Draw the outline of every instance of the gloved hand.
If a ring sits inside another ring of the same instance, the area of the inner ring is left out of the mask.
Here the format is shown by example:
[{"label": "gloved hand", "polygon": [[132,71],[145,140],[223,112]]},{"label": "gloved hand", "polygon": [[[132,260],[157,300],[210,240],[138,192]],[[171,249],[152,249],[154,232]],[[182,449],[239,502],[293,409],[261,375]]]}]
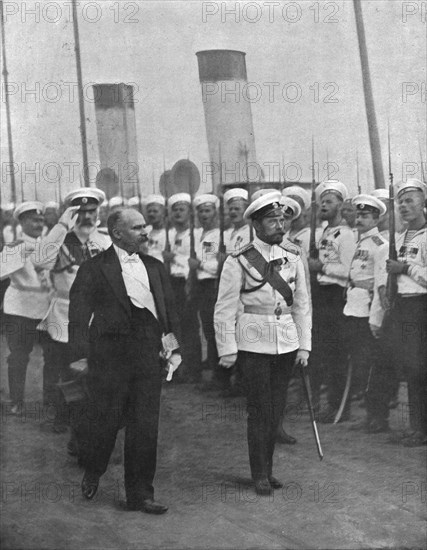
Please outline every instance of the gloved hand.
[{"label": "gloved hand", "polygon": [[82,359],[75,361],[70,364],[70,368],[73,372],[81,374],[82,373],[86,372],[88,369],[88,362],[87,358],[82,358]]},{"label": "gloved hand", "polygon": [[298,350],[295,362],[296,365],[300,364],[304,367],[307,367],[308,363],[309,356],[309,352],[306,350],[301,350]]},{"label": "gloved hand", "polygon": [[172,353],[172,354],[168,360],[167,366],[168,370],[168,373],[166,379],[167,381],[171,381],[173,376],[173,373],[177,370],[180,365],[182,361],[182,359],[181,354],[177,353]]},{"label": "gloved hand", "polygon": [[62,224],[66,227],[68,231],[70,231],[74,228],[77,218],[77,211],[78,211],[80,207],[78,206],[71,206],[65,210],[59,219],[58,223]]},{"label": "gloved hand", "polygon": [[219,365],[227,369],[232,367],[235,363],[237,359],[237,353],[233,353],[235,354],[230,354],[222,356],[219,360]]},{"label": "gloved hand", "polygon": [[381,327],[369,323],[369,326],[372,334],[377,340],[381,335]]}]

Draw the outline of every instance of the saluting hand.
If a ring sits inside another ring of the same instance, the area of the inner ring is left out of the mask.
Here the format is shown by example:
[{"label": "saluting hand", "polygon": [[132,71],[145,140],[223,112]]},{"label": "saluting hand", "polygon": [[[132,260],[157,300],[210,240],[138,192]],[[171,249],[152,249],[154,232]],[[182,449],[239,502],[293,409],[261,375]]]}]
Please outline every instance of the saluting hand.
[{"label": "saluting hand", "polygon": [[66,209],[60,217],[58,222],[66,227],[68,231],[71,231],[74,227],[77,220],[77,212],[80,208],[80,206],[71,206]]}]

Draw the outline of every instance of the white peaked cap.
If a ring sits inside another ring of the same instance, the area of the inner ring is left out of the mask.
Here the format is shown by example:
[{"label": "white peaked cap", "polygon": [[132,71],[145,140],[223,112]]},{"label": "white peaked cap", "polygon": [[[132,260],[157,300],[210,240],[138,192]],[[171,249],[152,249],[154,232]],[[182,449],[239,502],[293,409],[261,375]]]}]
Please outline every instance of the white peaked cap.
[{"label": "white peaked cap", "polygon": [[380,215],[384,215],[387,211],[387,209],[385,205],[380,199],[368,194],[360,194],[353,198],[352,202],[358,210],[363,210],[367,207],[371,207],[367,209],[368,211],[372,208],[374,208],[378,211]]},{"label": "white peaked cap", "polygon": [[158,194],[149,194],[144,200],[144,205],[147,206],[150,204],[158,204],[162,206],[165,206],[166,202],[165,198],[162,195]]},{"label": "white peaked cap", "polygon": [[202,194],[195,197],[193,203],[195,208],[197,208],[202,205],[205,204],[214,204],[217,209],[219,205],[219,201],[218,197],[212,194]]},{"label": "white peaked cap", "polygon": [[383,188],[378,188],[380,189],[376,189],[370,193],[370,195],[376,198],[381,199],[389,199],[389,192],[388,190]]},{"label": "white peaked cap", "polygon": [[39,214],[43,214],[45,209],[43,203],[36,201],[25,201],[17,206],[14,211],[13,214],[14,219],[18,220],[20,216],[26,212],[36,211]]},{"label": "white peaked cap", "polygon": [[302,201],[305,209],[310,208],[311,203],[311,199],[309,193],[304,189],[301,186],[293,185],[283,189],[282,194],[283,196],[292,197],[299,197]]},{"label": "white peaked cap", "polygon": [[293,218],[295,219],[299,217],[301,213],[302,210],[300,205],[297,201],[290,197],[285,196],[281,196],[280,202],[282,206],[285,213],[287,209],[291,209],[293,213]]},{"label": "white peaked cap", "polygon": [[348,198],[348,192],[347,188],[344,183],[338,180],[328,180],[319,184],[316,190],[316,195],[319,200],[325,193],[333,193],[337,195],[344,201]]},{"label": "white peaked cap", "polygon": [[398,185],[397,192],[397,196],[404,192],[417,190],[422,192],[426,198],[427,194],[427,187],[424,183],[417,179],[413,178],[414,179],[409,179],[405,182]]},{"label": "white peaked cap", "polygon": [[171,207],[176,204],[181,202],[189,204],[191,203],[191,198],[190,194],[186,193],[177,193],[173,195],[168,199],[168,206]]},{"label": "white peaked cap", "polygon": [[105,199],[105,193],[101,190],[97,188],[86,187],[84,188],[79,188],[72,191],[67,194],[64,199],[64,204],[69,207],[75,201],[83,203],[83,199],[89,199],[91,203],[93,201],[98,203],[98,207]]},{"label": "white peaked cap", "polygon": [[278,209],[282,209],[282,203],[281,205],[282,196],[280,191],[275,190],[264,194],[253,200],[244,213],[244,217],[247,219],[251,218],[258,212],[266,208],[266,214],[270,212]]},{"label": "white peaked cap", "polygon": [[234,188],[229,190],[224,193],[224,203],[228,203],[233,200],[237,200],[235,199],[241,200],[248,201],[248,191],[242,188]]},{"label": "white peaked cap", "polygon": [[256,200],[260,197],[266,194],[268,194],[274,192],[278,192],[278,190],[273,188],[269,188],[265,189],[261,189],[257,191],[254,193],[253,194],[251,198],[251,202],[255,201]]}]

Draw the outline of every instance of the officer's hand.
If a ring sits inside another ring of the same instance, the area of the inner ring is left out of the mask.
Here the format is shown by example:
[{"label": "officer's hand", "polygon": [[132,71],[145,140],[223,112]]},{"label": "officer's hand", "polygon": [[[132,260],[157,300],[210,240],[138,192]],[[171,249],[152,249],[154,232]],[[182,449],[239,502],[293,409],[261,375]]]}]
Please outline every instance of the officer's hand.
[{"label": "officer's hand", "polygon": [[406,265],[404,262],[400,262],[395,260],[388,259],[387,261],[386,259],[386,269],[387,273],[394,274],[400,274],[406,269]]},{"label": "officer's hand", "polygon": [[309,258],[308,260],[309,270],[316,273],[319,272],[321,272],[323,268],[323,264],[320,260],[316,259],[313,259]]},{"label": "officer's hand", "polygon": [[168,381],[172,380],[173,373],[177,370],[180,365],[182,361],[182,359],[181,354],[177,353],[172,353],[172,354],[168,360],[167,367],[168,370],[168,374],[166,380]]},{"label": "officer's hand", "polygon": [[300,364],[304,367],[307,367],[308,363],[309,356],[309,352],[306,350],[298,350],[296,357],[295,362],[296,365]]},{"label": "officer's hand", "polygon": [[70,364],[70,369],[75,373],[81,374],[82,373],[87,372],[88,368],[88,362],[87,358],[82,358],[82,359],[75,361]]},{"label": "officer's hand", "polygon": [[64,212],[59,219],[58,223],[60,223],[66,226],[68,230],[69,231],[70,231],[74,228],[77,218],[77,211],[79,210],[80,206],[72,206],[68,208],[64,211]]},{"label": "officer's hand", "polygon": [[200,260],[199,260],[195,258],[189,258],[188,261],[189,268],[193,271],[199,268],[201,264]]},{"label": "officer's hand", "polygon": [[219,360],[219,365],[225,368],[230,368],[234,365],[237,360],[237,353],[233,353],[235,354],[230,354],[222,356]]},{"label": "officer's hand", "polygon": [[390,308],[390,303],[387,297],[386,289],[387,288],[383,285],[378,288],[378,290],[381,306],[384,311],[388,311]]},{"label": "officer's hand", "polygon": [[370,323],[369,325],[372,335],[377,339],[380,337],[381,333],[381,327],[379,327]]}]

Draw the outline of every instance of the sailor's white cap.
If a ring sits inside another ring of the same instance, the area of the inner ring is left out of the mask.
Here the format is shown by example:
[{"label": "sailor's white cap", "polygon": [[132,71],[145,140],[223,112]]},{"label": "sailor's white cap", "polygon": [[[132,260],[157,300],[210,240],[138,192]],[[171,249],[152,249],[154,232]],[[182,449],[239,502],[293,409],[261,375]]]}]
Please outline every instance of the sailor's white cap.
[{"label": "sailor's white cap", "polygon": [[52,209],[59,209],[59,204],[55,201],[47,201],[45,204],[45,210],[49,208]]},{"label": "sailor's white cap", "polygon": [[1,210],[5,212],[9,211],[13,211],[15,208],[15,203],[11,202],[1,203]]},{"label": "sailor's white cap", "polygon": [[279,214],[283,211],[281,202],[282,198],[280,191],[275,190],[271,192],[264,194],[253,200],[246,210],[244,216],[246,219],[255,218],[268,215],[272,213]]},{"label": "sailor's white cap", "polygon": [[283,196],[287,196],[293,198],[298,197],[302,202],[305,209],[310,208],[311,202],[310,196],[308,192],[300,186],[296,185],[293,185],[288,187],[284,188],[282,192]]},{"label": "sailor's white cap", "polygon": [[149,194],[144,200],[144,206],[148,206],[150,204],[158,204],[162,206],[165,206],[166,202],[165,198],[161,195],[159,194]]},{"label": "sailor's white cap", "polygon": [[105,195],[103,191],[97,188],[86,187],[84,188],[79,188],[70,192],[65,196],[64,200],[65,206],[79,206],[85,209],[96,209],[105,199]]},{"label": "sailor's white cap", "polygon": [[140,204],[140,199],[138,196],[134,196],[134,197],[129,198],[127,202],[127,206],[132,207],[137,206],[137,208]]},{"label": "sailor's white cap", "polygon": [[338,180],[326,180],[318,185],[316,189],[316,195],[319,200],[324,194],[329,193],[333,193],[337,195],[341,200],[345,201],[348,196],[348,192],[347,188],[344,183]]},{"label": "sailor's white cap", "polygon": [[372,196],[379,199],[383,199],[388,200],[389,198],[389,192],[388,190],[383,188],[379,188],[372,191],[370,194]]},{"label": "sailor's white cap", "polygon": [[230,189],[224,193],[224,201],[227,205],[230,201],[235,200],[241,200],[248,201],[248,192],[246,189],[240,188],[232,188],[234,189]]},{"label": "sailor's white cap", "polygon": [[108,204],[109,208],[113,208],[119,206],[126,206],[127,201],[126,200],[126,199],[120,196],[115,196],[110,199],[109,198]]},{"label": "sailor's white cap", "polygon": [[35,212],[38,214],[43,214],[45,209],[43,203],[36,201],[25,201],[16,207],[13,213],[13,216],[17,221],[21,215],[27,212]]},{"label": "sailor's white cap", "polygon": [[[282,196],[280,202],[282,206],[285,213],[287,214],[291,214],[294,220],[300,216],[302,210],[300,205],[297,201],[290,197],[286,196]],[[291,212],[288,211],[290,210]]]},{"label": "sailor's white cap", "polygon": [[180,193],[177,193],[168,198],[168,206],[171,207],[180,202],[190,204],[191,202],[191,198],[190,194],[184,192]]},{"label": "sailor's white cap", "polygon": [[387,209],[383,202],[380,199],[368,194],[360,194],[352,199],[352,203],[356,206],[357,210],[364,211],[378,212],[380,215],[384,215],[387,211]]},{"label": "sailor's white cap", "polygon": [[426,197],[427,195],[427,188],[426,184],[425,184],[419,180],[414,178],[410,179],[409,179],[405,182],[400,184],[397,189],[397,196],[408,191],[419,191],[423,193],[424,197]]},{"label": "sailor's white cap", "polygon": [[195,197],[193,203],[195,208],[197,208],[202,205],[205,204],[214,204],[216,208],[217,207],[219,206],[219,201],[218,197],[212,194],[202,194]]}]

